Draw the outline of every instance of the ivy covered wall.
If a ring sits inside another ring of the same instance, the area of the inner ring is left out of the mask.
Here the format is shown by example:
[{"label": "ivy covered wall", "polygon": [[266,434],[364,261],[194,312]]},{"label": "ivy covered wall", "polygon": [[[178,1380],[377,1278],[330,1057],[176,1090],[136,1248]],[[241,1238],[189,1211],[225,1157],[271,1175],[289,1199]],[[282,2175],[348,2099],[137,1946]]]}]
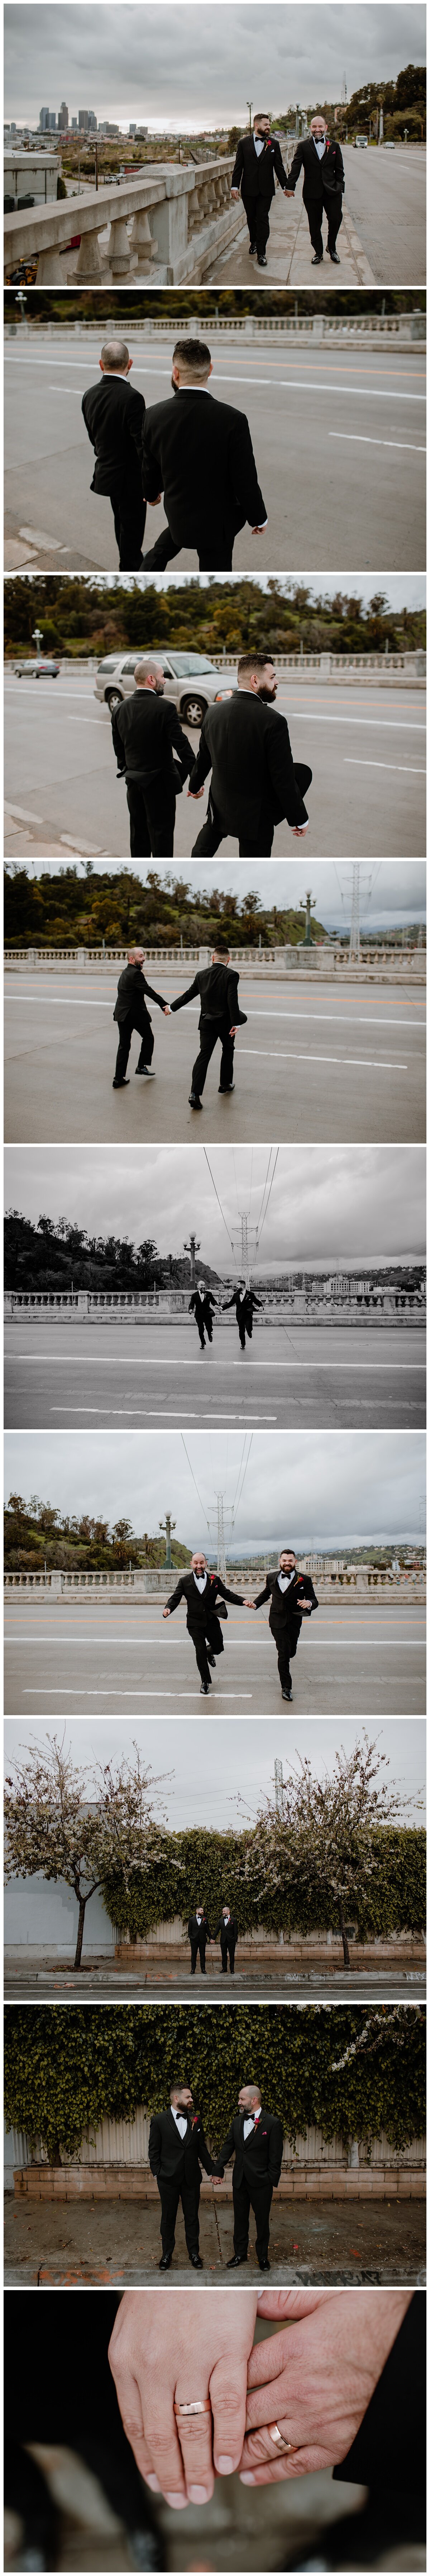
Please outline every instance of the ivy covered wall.
[{"label": "ivy covered wall", "polygon": [[[127,1894],[122,1881],[112,1876],[103,1883],[104,1904],[111,1923],[135,1940],[144,1939],[155,1924],[182,1916],[186,1922],[199,1897],[203,1902],[213,1929],[223,1900],[228,1900],[243,1935],[258,1924],[270,1931],[296,1931],[340,1930],[336,1903],[325,1906],[318,1891],[311,1907],[307,1889],[302,1901],[296,1885],[292,1896],[287,1883],[275,1892],[269,1890],[256,1902],[242,1877],[243,1837],[233,1831],[224,1833],[199,1828],[166,1836],[162,1860],[148,1874],[136,1875]],[[373,1834],[373,1847],[378,1863],[361,1902],[355,1901],[353,1910],[360,1940],[386,1936],[402,1929],[413,1930],[426,1920],[426,1830],[387,1827]]]},{"label": "ivy covered wall", "polygon": [[211,2145],[218,2147],[237,2105],[238,2090],[245,2080],[258,2082],[265,2106],[280,2117],[290,2144],[315,2123],[328,2141],[336,2135],[367,2141],[384,2130],[391,2144],[400,2149],[425,2131],[425,2009],[408,2007],[394,2018],[392,2006],[383,2007],[375,2041],[336,2074],[331,2069],[369,2023],[369,2007],[334,2008],[275,2005],[267,2006],[132,2005],[8,2008],[5,2015],[5,2112],[8,2125],[42,2141],[51,2162],[78,2154],[85,2129],[98,2130],[104,2117],[132,2120],[138,2104],[155,2111],[166,2104],[174,2080],[191,2083]]}]

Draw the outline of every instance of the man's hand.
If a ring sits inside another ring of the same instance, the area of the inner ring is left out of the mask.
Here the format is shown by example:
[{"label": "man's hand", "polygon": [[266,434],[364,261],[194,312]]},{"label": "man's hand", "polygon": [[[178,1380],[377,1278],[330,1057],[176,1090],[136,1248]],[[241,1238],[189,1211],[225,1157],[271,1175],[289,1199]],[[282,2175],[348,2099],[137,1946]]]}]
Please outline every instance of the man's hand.
[{"label": "man's hand", "polygon": [[294,826],[290,828],[294,837],[300,837],[304,836],[308,828],[308,822],[302,826]]},{"label": "man's hand", "polygon": [[283,192],[286,198],[293,199],[295,191],[287,188]]},{"label": "man's hand", "polygon": [[171,1615],[169,1607],[164,1607],[162,1615],[164,1620]]},{"label": "man's hand", "polygon": [[[412,2294],[393,2291],[341,2291],[265,2292],[258,2303],[260,2314],[275,2320],[290,2319],[285,2332],[254,2348],[248,2367],[247,2429],[240,2472],[245,2483],[259,2484],[316,2471],[339,2463],[346,2456],[363,2419]],[[268,2426],[274,2423],[293,2447],[291,2454],[276,2455]]]},{"label": "man's hand", "polygon": [[[158,2287],[153,2291],[124,2293],[108,2349],[124,2429],[133,2450],[139,2472],[154,2491],[162,2491],[172,2508],[182,2509],[188,2501],[208,2501],[214,2490],[214,2466],[220,2475],[231,2475],[241,2460],[245,2425],[247,2365],[253,2342],[257,2304],[256,2293],[249,2290],[217,2291],[215,2297],[182,2291],[180,2301],[169,2291]],[[186,2420],[174,2417],[173,2404],[207,2397],[211,2398],[213,2425],[209,2414]]]},{"label": "man's hand", "polygon": [[163,1005],[163,1016],[170,1016],[170,1005]]},{"label": "man's hand", "polygon": [[300,1615],[311,1615],[312,1609],[312,1604],[307,1600],[299,1600],[299,1607]]},{"label": "man's hand", "polygon": [[[162,496],[161,492],[154,499],[147,502],[147,506],[154,507],[158,506],[161,501]],[[144,500],[147,501],[147,496],[143,495]]]},{"label": "man's hand", "polygon": [[204,782],[198,791],[192,791],[190,787],[187,789],[188,797],[192,799],[192,801],[198,801],[204,795]]},{"label": "man's hand", "polygon": [[231,1038],[235,1038],[237,1031],[237,1026],[233,1026],[230,1030],[229,1034]]},{"label": "man's hand", "polygon": [[252,534],[258,534],[263,533],[266,531],[268,524],[267,518],[263,523],[258,523],[252,527]]},{"label": "man's hand", "polygon": [[231,195],[234,200],[236,200],[239,198],[240,192],[238,188],[235,187],[231,189]]},{"label": "man's hand", "polygon": [[256,1606],[254,1600],[250,1598],[245,1598],[243,1606],[252,1609]]}]

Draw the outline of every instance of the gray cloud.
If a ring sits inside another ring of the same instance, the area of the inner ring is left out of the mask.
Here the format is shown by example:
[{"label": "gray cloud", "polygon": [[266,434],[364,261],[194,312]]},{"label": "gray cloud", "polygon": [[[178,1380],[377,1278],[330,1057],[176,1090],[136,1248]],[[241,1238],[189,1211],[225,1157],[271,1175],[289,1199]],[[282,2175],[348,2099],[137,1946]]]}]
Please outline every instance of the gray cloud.
[{"label": "gray cloud", "polygon": [[[136,1244],[144,1232],[156,1240],[160,1253],[179,1253],[192,1228],[200,1239],[201,1256],[230,1274],[234,1259],[228,1241],[246,1209],[251,1227],[257,1224],[270,1162],[270,1147],[210,1147],[208,1164],[202,1147],[144,1146],[97,1148],[7,1148],[5,1155],[5,1206],[14,1205],[36,1225],[41,1213],[82,1225],[92,1234],[124,1233]],[[259,1268],[280,1267],[298,1261],[412,1257],[425,1251],[425,1148],[341,1147],[280,1147],[267,1211],[260,1237]]]},{"label": "gray cloud", "polygon": [[[249,1461],[235,1525],[234,1547],[278,1547],[290,1539],[299,1552],[312,1547],[339,1548],[372,1540],[382,1544],[420,1535],[420,1505],[425,1485],[425,1434],[339,1432],[331,1433],[255,1433],[247,1453]],[[99,1434],[9,1434],[5,1441],[5,1492],[36,1493],[65,1510],[117,1518],[128,1515],[136,1532],[155,1532],[168,1507],[176,1521],[177,1536],[187,1546],[216,1544],[216,1493],[223,1492],[227,1544],[234,1500],[239,1485],[244,1446],[242,1433],[186,1433],[186,1448],[179,1432]]]},{"label": "gray cloud", "polygon": [[[93,1719],[65,1720],[65,1739],[77,1767],[94,1769],[98,1763],[133,1758],[133,1745],[138,1742],[142,1760],[160,1782],[160,1807],[171,1830],[209,1824],[218,1831],[244,1823],[247,1813],[253,1821],[262,1799],[273,1794],[275,1756],[283,1761],[284,1778],[297,1757],[297,1720],[265,1719],[263,1730],[258,1720],[218,1720],[216,1731],[199,1729],[197,1761],[197,1720],[170,1721],[108,1720]],[[426,1721],[410,1720],[405,1732],[402,1721],[395,1720],[363,1728],[359,1721],[300,1720],[300,1753],[314,1765],[333,1770],[336,1753],[343,1746],[348,1754],[366,1730],[380,1753],[388,1757],[389,1770],[386,1775],[406,1801],[414,1802],[404,1810],[407,1825],[424,1824],[425,1814],[419,1798],[426,1781]],[[51,1740],[56,1728],[24,1726],[22,1720],[4,1723],[4,1766],[7,1773],[12,1761],[22,1760],[23,1748]],[[239,1788],[246,1801],[245,1811],[238,1806]],[[245,1740],[246,1744],[246,1777],[244,1782]],[[220,1761],[220,1724],[222,1729]]]},{"label": "gray cloud", "polygon": [[[228,862],[221,879],[218,862],[204,865],[186,861],[174,871],[174,879],[190,889],[196,898],[204,891],[234,892],[243,900],[252,889],[264,908],[298,908],[303,899],[304,875],[311,878],[312,891],[316,899],[316,915],[327,928],[349,929],[351,910],[351,867],[346,864],[312,860],[305,870],[303,858],[281,862],[267,861],[263,867],[253,863]],[[424,862],[387,861],[360,867],[360,914],[363,931],[370,923],[375,930],[426,920],[426,868]],[[26,862],[28,873],[37,879],[45,873],[58,874],[58,863]],[[117,862],[95,862],[94,877],[117,875]],[[134,863],[132,873],[146,886],[149,872],[144,864]],[[162,884],[172,883],[172,871],[162,867],[158,871]],[[79,876],[85,875],[85,862],[76,861],[76,871]]]},{"label": "gray cloud", "polygon": [[74,113],[82,103],[125,124],[130,118],[207,125],[236,118],[246,121],[246,96],[281,113],[296,98],[307,105],[319,97],[338,97],[344,71],[349,95],[362,80],[394,77],[409,60],[425,60],[425,9],[416,5],[335,6],[270,6],[259,9],[247,0],[236,0],[235,8],[194,0],[194,5],[147,5],[87,6],[7,6],[5,12],[6,52],[5,113],[35,119],[42,103],[55,104],[65,95]]}]

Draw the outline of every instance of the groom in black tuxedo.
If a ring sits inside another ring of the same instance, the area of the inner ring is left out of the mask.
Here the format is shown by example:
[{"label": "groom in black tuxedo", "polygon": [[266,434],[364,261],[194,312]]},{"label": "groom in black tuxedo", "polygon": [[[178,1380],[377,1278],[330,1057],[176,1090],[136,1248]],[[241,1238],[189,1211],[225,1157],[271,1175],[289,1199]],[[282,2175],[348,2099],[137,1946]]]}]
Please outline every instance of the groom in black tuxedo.
[{"label": "groom in black tuxedo", "polygon": [[243,2085],[239,2094],[237,2115],[233,2118],[229,2132],[220,2150],[219,2164],[223,2169],[233,2155],[235,2159],[233,2170],[234,2252],[226,2268],[235,2270],[247,2262],[249,2231],[249,2212],[252,2207],[256,2221],[256,2250],[260,2271],[270,2271],[268,2255],[271,2199],[280,2177],[283,2147],[282,2121],[264,2109],[259,2088],[253,2082]]},{"label": "groom in black tuxedo", "polygon": [[269,1626],[275,1639],[283,1700],[292,1700],[290,1664],[297,1650],[303,1615],[309,1616],[319,1605],[310,1576],[301,1573],[297,1568],[295,1554],[291,1549],[284,1549],[280,1554],[278,1571],[267,1574],[264,1588],[252,1604],[248,1600],[244,1606],[258,1608],[270,1598]]},{"label": "groom in black tuxedo", "polygon": [[[216,1656],[224,1652],[220,1621],[227,1619],[226,1602],[243,1607],[243,1597],[226,1586],[219,1574],[210,1575],[204,1552],[200,1549],[192,1555],[190,1572],[181,1576],[163,1611],[163,1618],[169,1617],[184,1597],[187,1609],[187,1629],[193,1640],[197,1664],[201,1677],[201,1695],[207,1695],[211,1686],[209,1666],[214,1666]],[[219,1610],[217,1596],[221,1596]]]},{"label": "groom in black tuxedo", "polygon": [[196,1975],[197,1954],[199,1957],[201,1974],[206,1976],[206,1964],[205,1960],[206,1946],[211,1943],[212,1936],[207,1915],[202,1905],[198,1902],[194,1912],[190,1916],[188,1922],[188,1936],[191,1952],[191,1964],[190,1975]]},{"label": "groom in black tuxedo", "polygon": [[114,338],[103,345],[99,362],[100,378],[85,391],[81,406],[87,432],[96,456],[90,490],[111,500],[120,571],[138,570],[142,564],[142,547],[147,507],[142,494],[140,463],[145,404],[142,394],[130,385],[131,360],[126,343]]},{"label": "groom in black tuxedo", "polygon": [[229,698],[209,706],[203,720],[198,750],[191,770],[188,793],[192,799],[200,796],[205,779],[212,770],[206,819],[190,855],[214,856],[224,836],[238,839],[240,857],[263,857],[271,855],[275,825],[285,819],[295,838],[305,833],[309,824],[304,798],[313,778],[311,768],[294,762],[286,718],[276,708],[277,682],[272,655],[264,650],[241,654],[237,668],[237,691]]},{"label": "groom in black tuxedo", "polygon": [[275,193],[275,175],[286,194],[288,183],[282,160],[279,141],[271,136],[269,115],[258,111],[253,120],[253,130],[239,139],[231,183],[231,194],[235,199],[241,191],[250,238],[250,257],[256,254],[259,267],[267,267],[266,246],[270,231],[269,209]]},{"label": "groom in black tuxedo", "polygon": [[323,258],[322,218],[324,209],[328,220],[327,250],[332,263],[340,264],[336,242],[342,219],[342,197],[344,190],[344,167],[339,142],[331,141],[327,131],[325,117],[316,115],[311,122],[310,134],[297,146],[286,188],[287,196],[293,196],[301,167],[304,173],[303,200],[307,213],[313,252],[312,265],[322,264]]},{"label": "groom in black tuxedo", "polygon": [[247,1016],[240,1010],[238,1000],[239,970],[231,968],[228,949],[221,946],[213,952],[211,966],[198,969],[190,987],[170,1004],[172,1015],[198,996],[200,1003],[199,1031],[200,1043],[198,1056],[193,1065],[189,1103],[196,1112],[201,1109],[201,1096],[209,1063],[218,1038],[222,1047],[220,1070],[219,1092],[223,1093],[232,1092],[235,1087],[233,1077],[234,1043],[239,1025],[245,1025]]},{"label": "groom in black tuxedo", "polygon": [[247,416],[235,406],[213,396],[208,387],[212,369],[210,350],[204,342],[190,336],[176,341],[172,364],[172,395],[146,410],[142,428],[142,475],[144,498],[153,505],[163,494],[167,526],[144,559],[145,570],[161,568],[184,547],[197,552],[200,571],[231,570],[234,539],[246,522],[257,536],[267,525],[267,511],[259,484]]},{"label": "groom in black tuxedo", "polygon": [[183,2211],[187,2249],[193,2269],[203,2269],[199,2248],[199,2203],[202,2165],[206,2173],[220,2175],[220,2160],[214,2161],[209,2154],[199,2113],[194,2110],[193,2096],[189,2086],[179,2083],[171,2087],[169,2109],[151,2117],[149,2140],[149,2160],[151,2171],[156,2179],[161,2201],[160,2231],[162,2242],[162,2256],[159,2267],[162,2272],[170,2269],[175,2243],[175,2226],[179,2200]]}]

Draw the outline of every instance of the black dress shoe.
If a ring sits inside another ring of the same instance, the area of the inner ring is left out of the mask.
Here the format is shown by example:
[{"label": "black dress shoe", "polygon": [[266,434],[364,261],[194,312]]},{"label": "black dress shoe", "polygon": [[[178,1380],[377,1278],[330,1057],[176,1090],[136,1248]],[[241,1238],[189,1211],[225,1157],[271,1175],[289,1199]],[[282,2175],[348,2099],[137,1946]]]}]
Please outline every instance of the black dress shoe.
[{"label": "black dress shoe", "polygon": [[329,255],[331,260],[335,264],[340,264],[340,258],[335,249],[334,251],[330,251]]},{"label": "black dress shoe", "polygon": [[196,1094],[195,1096],[192,1091],[189,1097],[189,1104],[196,1110],[201,1110],[202,1106],[201,1100]]},{"label": "black dress shoe", "polygon": [[316,265],[322,264],[323,258],[323,254],[314,254],[311,264]]},{"label": "black dress shoe", "polygon": [[200,1695],[209,1695],[211,1685],[209,1683],[205,1685],[202,1681],[200,1689]]},{"label": "black dress shoe", "polygon": [[223,1095],[234,1091],[235,1085],[232,1081],[229,1085],[219,1085],[219,1092]]},{"label": "black dress shoe", "polygon": [[258,265],[261,267],[267,268],[267,259],[265,255],[258,255]]},{"label": "black dress shoe", "polygon": [[136,1068],[136,1075],[143,1076],[147,1078],[154,1079],[155,1077],[155,1073],[151,1067],[138,1065]]},{"label": "black dress shoe", "polygon": [[202,2259],[198,2252],[191,2252],[189,2258],[194,2269],[203,2269],[203,2264]]},{"label": "black dress shoe", "polygon": [[129,1077],[123,1078],[118,1081],[114,1079],[112,1086],[114,1090],[125,1087],[129,1086]]},{"label": "black dress shoe", "polygon": [[243,2267],[247,2262],[248,2257],[246,2253],[243,2257],[235,2254],[230,2259],[226,2267],[228,2269]]},{"label": "black dress shoe", "polygon": [[271,2266],[267,2257],[263,2262],[259,2262],[259,2266],[260,2272],[270,2272]]},{"label": "black dress shoe", "polygon": [[292,1690],[291,1686],[289,1687],[282,1687],[282,1698],[288,1701],[292,1701]]},{"label": "black dress shoe", "polygon": [[167,2271],[171,2265],[172,2257],[170,2253],[166,2254],[163,2254],[159,2264],[159,2269],[162,2271]]}]

